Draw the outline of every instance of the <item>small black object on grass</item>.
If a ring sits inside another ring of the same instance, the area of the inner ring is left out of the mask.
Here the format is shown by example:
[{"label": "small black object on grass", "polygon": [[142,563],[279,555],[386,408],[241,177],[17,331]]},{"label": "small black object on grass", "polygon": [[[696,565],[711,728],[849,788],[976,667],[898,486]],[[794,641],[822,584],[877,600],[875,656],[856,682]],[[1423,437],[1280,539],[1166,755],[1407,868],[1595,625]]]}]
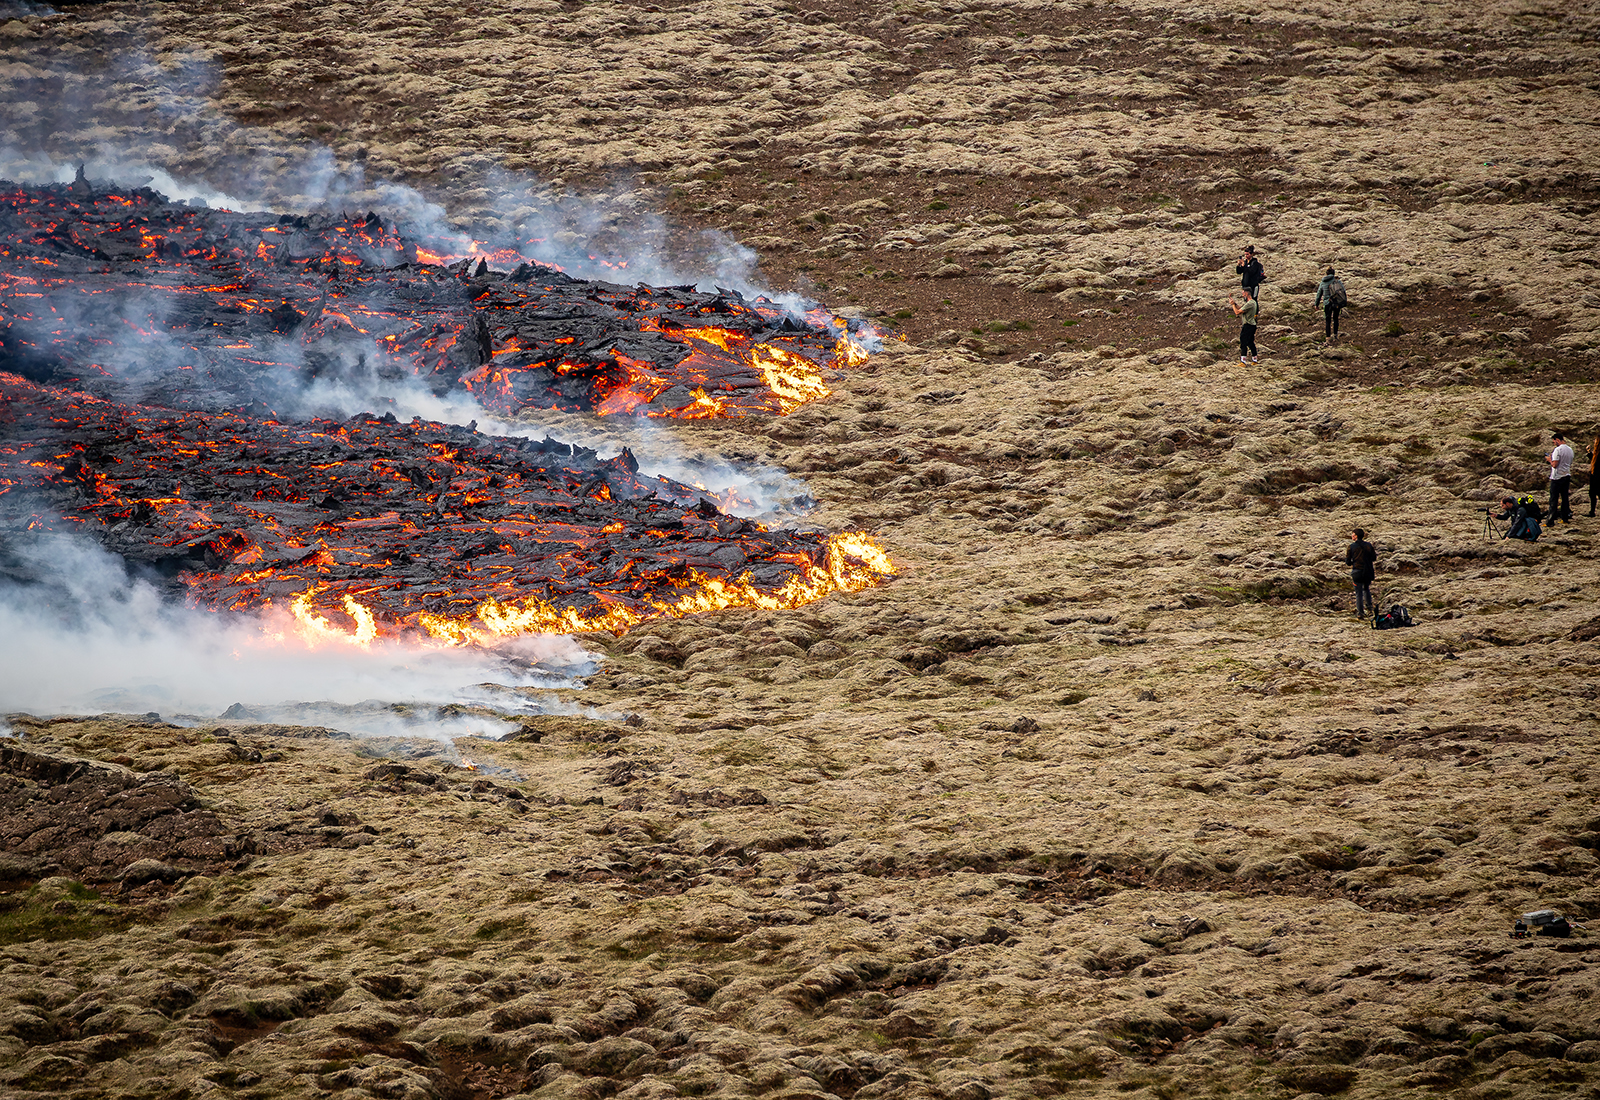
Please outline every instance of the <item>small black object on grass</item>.
[{"label": "small black object on grass", "polygon": [[1573,925],[1560,912],[1550,909],[1544,909],[1525,913],[1515,922],[1511,934],[1512,938],[1527,938],[1542,936],[1565,938],[1569,937],[1576,931],[1581,934],[1585,931],[1581,926]]}]

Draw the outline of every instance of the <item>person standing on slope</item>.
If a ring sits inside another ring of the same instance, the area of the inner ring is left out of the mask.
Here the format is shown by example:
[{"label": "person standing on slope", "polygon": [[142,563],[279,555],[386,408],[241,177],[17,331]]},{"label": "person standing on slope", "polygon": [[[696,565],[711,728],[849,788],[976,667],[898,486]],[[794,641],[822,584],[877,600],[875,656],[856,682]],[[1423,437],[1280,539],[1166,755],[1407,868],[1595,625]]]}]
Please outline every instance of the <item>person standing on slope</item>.
[{"label": "person standing on slope", "polygon": [[1375,577],[1375,563],[1377,555],[1374,546],[1365,540],[1365,530],[1358,528],[1351,533],[1351,541],[1346,553],[1346,563],[1350,568],[1355,591],[1357,616],[1364,618],[1375,611],[1370,586]]},{"label": "person standing on slope", "polygon": [[1321,308],[1324,314],[1325,326],[1324,337],[1328,342],[1339,336],[1339,316],[1347,301],[1346,291],[1343,282],[1337,276],[1333,267],[1329,267],[1326,274],[1318,285],[1314,309]]},{"label": "person standing on slope", "polygon": [[1589,502],[1589,517],[1595,517],[1596,511],[1597,497],[1600,497],[1600,484],[1596,481],[1597,467],[1597,461],[1600,461],[1600,436],[1597,436],[1590,448],[1590,462],[1588,488]]},{"label": "person standing on slope", "polygon": [[1236,303],[1232,293],[1227,300],[1234,313],[1242,320],[1239,338],[1241,364],[1258,362],[1255,340],[1258,317],[1258,304],[1250,287],[1243,290],[1244,299],[1242,303]]},{"label": "person standing on slope", "polygon": [[1260,261],[1256,258],[1254,245],[1246,246],[1236,266],[1236,272],[1241,278],[1241,286],[1251,299],[1259,300],[1259,287],[1265,280],[1264,270]]},{"label": "person standing on slope", "polygon": [[1549,503],[1547,519],[1552,527],[1558,522],[1563,522],[1570,526],[1571,515],[1569,496],[1572,466],[1574,454],[1572,448],[1567,444],[1561,431],[1552,432],[1552,440],[1555,445],[1551,454],[1545,458],[1551,468],[1549,476]]}]

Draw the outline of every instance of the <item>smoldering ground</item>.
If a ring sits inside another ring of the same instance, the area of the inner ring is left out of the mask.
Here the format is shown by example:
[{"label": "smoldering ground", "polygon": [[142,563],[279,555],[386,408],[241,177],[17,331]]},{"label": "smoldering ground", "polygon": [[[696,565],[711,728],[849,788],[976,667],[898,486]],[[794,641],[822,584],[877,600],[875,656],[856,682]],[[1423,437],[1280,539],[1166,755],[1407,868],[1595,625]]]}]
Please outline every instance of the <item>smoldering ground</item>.
[{"label": "smoldering ground", "polygon": [[[373,711],[364,717],[349,709],[373,699],[406,704],[436,718],[430,709],[449,704],[485,705],[505,714],[571,710],[539,690],[571,685],[595,669],[595,659],[572,640],[559,636],[522,637],[494,650],[378,642],[366,647],[304,639],[289,616],[222,616],[176,605],[147,579],[130,574],[124,562],[86,540],[64,536],[7,539],[0,578],[0,663],[6,670],[0,693],[0,711],[59,713],[114,711],[216,717],[232,706],[278,708],[297,703],[329,703],[319,725],[393,734],[411,723]],[[491,720],[461,718],[436,724],[440,733],[505,732]]]}]

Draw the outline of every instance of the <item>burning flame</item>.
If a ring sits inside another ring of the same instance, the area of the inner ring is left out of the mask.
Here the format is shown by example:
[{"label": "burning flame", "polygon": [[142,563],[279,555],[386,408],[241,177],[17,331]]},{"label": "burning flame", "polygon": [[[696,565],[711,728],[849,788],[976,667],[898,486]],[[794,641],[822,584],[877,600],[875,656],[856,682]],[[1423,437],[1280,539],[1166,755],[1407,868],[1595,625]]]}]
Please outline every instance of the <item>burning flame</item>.
[{"label": "burning flame", "polygon": [[752,349],[751,359],[761,372],[768,387],[777,397],[781,412],[786,414],[803,404],[828,396],[831,392],[824,383],[816,366],[804,357],[769,344],[761,344]]},{"label": "burning flame", "polygon": [[[602,606],[585,611],[534,598],[517,601],[483,600],[469,615],[453,617],[417,611],[414,624],[435,640],[451,645],[492,645],[507,638],[530,633],[560,633],[607,632],[619,635],[646,621],[735,608],[782,610],[802,606],[836,591],[857,592],[876,585],[896,571],[887,553],[869,535],[850,531],[830,538],[822,566],[805,559],[799,572],[777,591],[759,589],[744,576],[734,581],[691,570],[676,599],[651,599],[638,608],[607,600],[605,593],[596,594]],[[366,647],[380,634],[373,614],[351,596],[343,596],[343,608],[356,627],[344,631],[312,606],[320,587],[296,595],[289,605],[300,635],[311,645],[332,641]]]},{"label": "burning flame", "polygon": [[[755,343],[749,333],[717,326],[679,326],[666,324],[656,318],[644,318],[640,323],[641,330],[655,332],[696,349],[676,369],[689,368],[690,375],[705,384],[712,372],[704,344],[718,349],[757,371],[774,397],[768,410],[785,416],[803,404],[829,396],[831,391],[822,380],[822,367],[804,355],[769,342]],[[671,384],[669,380],[647,370],[645,365],[618,356],[619,362],[628,369],[631,378],[625,390],[614,391],[602,405],[601,412],[622,411],[653,400]],[[675,410],[653,411],[649,415],[689,419],[742,415],[749,410],[728,399],[712,396],[703,385],[693,390],[694,403]],[[836,341],[834,357],[836,362],[856,367],[866,360],[866,351],[846,335]]]},{"label": "burning flame", "polygon": [[320,588],[315,588],[296,595],[291,601],[290,611],[300,628],[300,636],[313,648],[325,642],[340,642],[366,647],[378,636],[377,620],[370,610],[347,594],[342,600],[343,608],[355,625],[354,631],[345,631],[311,608],[311,604]]},{"label": "burning flame", "polygon": [[813,309],[805,312],[805,320],[811,325],[829,330],[835,337],[833,358],[836,365],[849,368],[856,368],[865,364],[882,340],[882,333],[869,323],[854,328],[849,320],[822,309]]}]

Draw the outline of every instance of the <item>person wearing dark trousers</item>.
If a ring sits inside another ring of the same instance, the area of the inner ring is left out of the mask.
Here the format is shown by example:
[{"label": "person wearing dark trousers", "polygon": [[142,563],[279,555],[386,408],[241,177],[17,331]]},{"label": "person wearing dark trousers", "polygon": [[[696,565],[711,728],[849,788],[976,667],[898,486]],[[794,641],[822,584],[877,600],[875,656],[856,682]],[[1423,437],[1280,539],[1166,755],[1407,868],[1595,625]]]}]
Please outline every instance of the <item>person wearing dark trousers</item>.
[{"label": "person wearing dark trousers", "polygon": [[1241,364],[1258,362],[1255,340],[1258,317],[1258,304],[1250,289],[1243,290],[1244,299],[1242,303],[1237,303],[1231,293],[1228,302],[1233,311],[1241,320],[1239,339]]},{"label": "person wearing dark trousers", "polygon": [[1547,511],[1547,519],[1552,528],[1558,521],[1570,525],[1571,515],[1569,495],[1574,450],[1565,441],[1563,433],[1559,430],[1552,433],[1553,451],[1545,458],[1551,468],[1549,476],[1549,505]]},{"label": "person wearing dark trousers", "polygon": [[1502,513],[1491,517],[1502,522],[1510,520],[1510,526],[1501,537],[1529,541],[1537,541],[1543,532],[1540,523],[1541,517],[1539,507],[1531,496],[1525,496],[1518,500],[1508,497],[1501,498]]},{"label": "person wearing dark trousers", "polygon": [[1325,340],[1331,340],[1339,336],[1339,316],[1346,303],[1342,280],[1338,278],[1333,267],[1330,267],[1318,286],[1314,308],[1320,308],[1324,311],[1325,329]]},{"label": "person wearing dark trousers", "polygon": [[1600,436],[1597,436],[1590,448],[1590,461],[1588,486],[1589,504],[1588,516],[1593,518],[1596,514],[1597,496],[1600,496],[1600,485],[1597,485],[1596,477],[1597,469],[1597,459],[1600,459]]},{"label": "person wearing dark trousers", "polygon": [[1357,616],[1364,618],[1375,611],[1370,586],[1375,577],[1376,552],[1372,544],[1366,541],[1364,529],[1356,528],[1351,535],[1351,543],[1346,552],[1346,562],[1350,567],[1355,590]]},{"label": "person wearing dark trousers", "polygon": [[1251,299],[1259,300],[1259,287],[1265,280],[1263,264],[1256,258],[1254,245],[1245,248],[1236,266],[1236,273],[1241,276],[1241,286]]}]

